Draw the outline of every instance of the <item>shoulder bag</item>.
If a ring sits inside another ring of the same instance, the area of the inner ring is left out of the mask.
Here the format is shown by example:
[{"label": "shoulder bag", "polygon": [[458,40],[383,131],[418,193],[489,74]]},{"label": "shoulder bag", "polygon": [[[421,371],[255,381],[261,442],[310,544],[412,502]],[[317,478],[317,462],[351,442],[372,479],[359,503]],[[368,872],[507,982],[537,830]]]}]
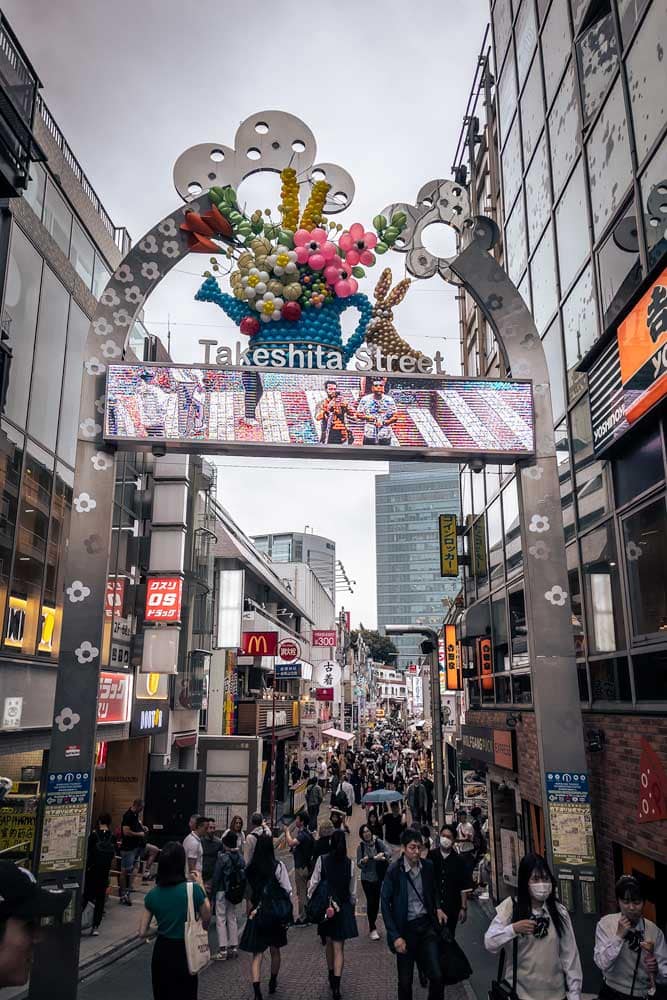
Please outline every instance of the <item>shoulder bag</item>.
[{"label": "shoulder bag", "polygon": [[[465,953],[455,940],[446,924],[440,924],[436,917],[432,917],[436,934],[438,939],[438,948],[442,981],[445,986],[455,985],[468,979],[472,974],[472,969]],[[427,912],[429,912],[423,897],[408,875],[408,886],[412,888]],[[489,994],[490,1000],[497,999]]]},{"label": "shoulder bag", "polygon": [[496,980],[492,982],[488,995],[489,1000],[517,1000],[516,986],[517,982],[518,950],[518,939],[516,936],[513,941],[512,956],[513,954],[513,965],[512,984],[510,985],[504,977],[506,952],[504,946],[500,954],[498,971]]},{"label": "shoulder bag", "polygon": [[210,952],[208,934],[194,909],[194,884],[188,880],[186,884],[187,902],[187,916],[184,931],[184,939],[188,968],[191,975],[197,975],[210,962]]}]

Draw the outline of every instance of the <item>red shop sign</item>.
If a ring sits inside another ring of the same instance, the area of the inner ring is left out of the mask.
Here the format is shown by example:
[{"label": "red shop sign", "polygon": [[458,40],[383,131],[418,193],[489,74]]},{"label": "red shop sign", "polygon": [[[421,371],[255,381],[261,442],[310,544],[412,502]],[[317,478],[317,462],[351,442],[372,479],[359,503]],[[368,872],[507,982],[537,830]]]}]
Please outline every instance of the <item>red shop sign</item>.
[{"label": "red shop sign", "polygon": [[145,621],[172,622],[179,622],[181,615],[182,593],[183,582],[181,577],[171,576],[169,577],[149,577],[147,583],[145,614]]},{"label": "red shop sign", "polygon": [[124,673],[117,673],[101,672],[98,693],[97,724],[108,723],[123,723],[129,720],[129,712],[131,685],[131,676]]},{"label": "red shop sign", "polygon": [[119,617],[122,615],[126,582],[126,578],[108,578],[105,599],[105,618],[110,619],[115,615]]},{"label": "red shop sign", "polygon": [[317,702],[318,701],[332,702],[334,699],[334,687],[326,687],[324,688],[316,688],[315,694]]},{"label": "red shop sign", "polygon": [[313,630],[312,635],[312,645],[316,647],[336,648],[337,643],[335,630]]}]

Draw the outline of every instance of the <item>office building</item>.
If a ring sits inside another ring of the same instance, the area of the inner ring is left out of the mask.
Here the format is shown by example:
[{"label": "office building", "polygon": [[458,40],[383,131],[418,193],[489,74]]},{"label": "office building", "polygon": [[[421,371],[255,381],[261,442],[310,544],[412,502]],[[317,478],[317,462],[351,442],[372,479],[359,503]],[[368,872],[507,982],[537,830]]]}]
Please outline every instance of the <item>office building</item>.
[{"label": "office building", "polygon": [[336,559],[335,541],[315,534],[309,531],[299,532],[275,533],[252,537],[255,546],[275,563],[304,563],[309,566],[335,603]]},{"label": "office building", "polygon": [[[474,212],[496,218],[504,239],[496,251],[531,310],[548,359],[566,541],[574,639],[589,766],[596,854],[601,875],[601,909],[613,908],[613,881],[623,872],[634,872],[644,882],[650,917],[667,920],[667,825],[641,787],[648,764],[667,772],[664,718],[667,701],[667,577],[664,541],[667,529],[664,403],[665,378],[660,376],[665,338],[667,129],[663,52],[667,43],[666,2],[498,0],[492,5],[492,33],[480,56],[456,167],[467,169]],[[481,474],[462,469],[461,497],[470,565],[463,578],[467,612],[462,628],[464,661],[475,676],[468,683],[467,725],[508,736],[508,716],[517,728],[517,758],[505,753],[501,766],[485,763],[477,752],[463,752],[467,775],[485,774],[494,829],[494,895],[512,892],[512,875],[503,871],[501,835],[518,838],[521,850],[543,850],[544,832],[526,629],[518,501],[513,468],[488,468]],[[504,373],[494,338],[467,294],[460,301],[463,372],[470,375]]]},{"label": "office building", "polygon": [[[448,603],[455,598],[460,586],[459,578],[441,578],[440,566],[438,518],[440,514],[459,513],[458,470],[453,466],[390,462],[388,474],[375,476],[376,568],[377,620],[380,631],[386,624],[423,624],[439,629]],[[403,670],[419,656],[418,642],[412,636],[392,638],[399,651],[397,666]]]}]

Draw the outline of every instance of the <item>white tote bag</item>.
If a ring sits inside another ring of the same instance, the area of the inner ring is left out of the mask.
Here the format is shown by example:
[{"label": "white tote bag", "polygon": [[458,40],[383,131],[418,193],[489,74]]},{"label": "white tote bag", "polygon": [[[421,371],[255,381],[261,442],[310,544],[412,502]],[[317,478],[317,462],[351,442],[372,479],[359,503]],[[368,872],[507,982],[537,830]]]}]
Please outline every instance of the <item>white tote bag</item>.
[{"label": "white tote bag", "polygon": [[194,910],[194,885],[189,880],[186,885],[188,908],[184,932],[184,940],[189,971],[191,975],[196,975],[210,962],[210,952],[208,934]]}]

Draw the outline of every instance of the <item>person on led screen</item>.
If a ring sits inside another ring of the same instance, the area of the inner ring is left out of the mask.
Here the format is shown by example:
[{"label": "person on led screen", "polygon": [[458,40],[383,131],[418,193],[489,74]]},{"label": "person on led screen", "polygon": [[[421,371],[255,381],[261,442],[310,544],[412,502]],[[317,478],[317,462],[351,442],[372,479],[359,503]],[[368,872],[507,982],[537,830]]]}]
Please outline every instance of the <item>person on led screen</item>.
[{"label": "person on led screen", "polygon": [[392,442],[392,434],[391,427],[398,421],[398,410],[397,405],[393,397],[385,393],[386,379],[382,377],[374,376],[371,383],[371,393],[365,395],[360,399],[356,409],[356,417],[365,421],[363,445],[377,445],[390,446]]},{"label": "person on led screen", "polygon": [[205,403],[207,395],[204,385],[198,380],[194,385],[191,391],[188,405],[186,423],[186,436],[190,436],[201,433],[204,427],[205,411]]},{"label": "person on led screen", "polygon": [[141,370],[139,383],[136,392],[136,401],[139,418],[148,437],[165,437],[165,419],[169,396],[162,389],[156,381],[153,372],[149,369]]},{"label": "person on led screen", "polygon": [[348,417],[356,416],[353,404],[342,399],[336,381],[330,380],[325,383],[326,397],[319,406],[316,412],[316,420],[321,422],[321,429],[320,440],[322,444],[353,444],[353,435],[347,424]]}]

